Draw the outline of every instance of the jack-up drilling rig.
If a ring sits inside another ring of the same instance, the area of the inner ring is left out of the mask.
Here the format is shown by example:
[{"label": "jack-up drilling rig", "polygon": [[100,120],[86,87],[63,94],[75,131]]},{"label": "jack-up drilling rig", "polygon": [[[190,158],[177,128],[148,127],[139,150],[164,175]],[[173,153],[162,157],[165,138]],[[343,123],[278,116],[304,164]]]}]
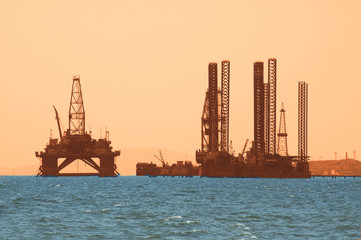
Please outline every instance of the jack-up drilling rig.
[{"label": "jack-up drilling rig", "polygon": [[[209,86],[207,91],[201,120],[202,124],[202,132],[201,149],[196,152],[196,159],[197,163],[201,164],[200,171],[200,176],[215,177],[254,177],[277,178],[308,178],[311,176],[309,172],[307,150],[307,84],[303,83],[299,83],[299,156],[279,155],[276,150],[276,59],[272,58],[268,60],[268,82],[264,83],[263,62],[254,62],[254,140],[250,149],[246,153],[244,158],[244,149],[242,153],[236,156],[229,152],[229,95],[230,65],[229,61],[222,61],[222,87],[220,91],[217,87],[217,63],[209,63]],[[219,145],[219,136],[220,134],[221,140]]]},{"label": "jack-up drilling rig", "polygon": [[[103,139],[92,139],[90,133],[88,134],[85,130],[85,114],[82,94],[80,80],[79,76],[73,76],[73,81],[69,112],[69,127],[66,132],[62,133],[58,112],[54,106],[60,137],[60,141],[56,138],[50,138],[49,143],[45,148],[45,150],[40,152],[35,152],[35,154],[41,161],[41,165],[39,168],[38,176],[74,176],[95,175],[103,177],[110,177],[119,175],[115,162],[115,157],[120,156],[120,151],[112,151],[111,143],[108,137],[110,132],[106,132],[106,137]],[[96,173],[61,173],[61,171],[76,160],[80,160],[91,167],[96,170]],[[97,157],[99,160],[99,165],[92,159]],[[60,163],[58,159],[65,159]]]},{"label": "jack-up drilling rig", "polygon": [[[197,163],[201,164],[200,172],[200,176],[219,176],[228,175],[223,171],[227,171],[231,166],[230,164],[236,159],[229,152],[229,108],[230,86],[230,61],[222,61],[222,83],[221,90],[218,89],[217,84],[218,80],[217,73],[217,63],[209,63],[208,68],[208,82],[209,86],[206,94],[201,121],[202,123],[201,136],[201,149],[196,152],[196,159]],[[219,143],[219,136],[221,140]]]}]

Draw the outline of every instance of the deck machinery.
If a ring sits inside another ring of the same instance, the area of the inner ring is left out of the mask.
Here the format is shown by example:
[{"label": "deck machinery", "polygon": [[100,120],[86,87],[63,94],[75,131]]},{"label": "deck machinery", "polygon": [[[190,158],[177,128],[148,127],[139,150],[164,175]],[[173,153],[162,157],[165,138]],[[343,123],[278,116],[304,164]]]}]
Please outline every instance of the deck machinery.
[{"label": "deck machinery", "polygon": [[230,85],[230,61],[222,61],[222,84],[219,90],[217,86],[217,63],[209,63],[208,70],[208,91],[207,89],[201,120],[201,149],[196,152],[196,159],[197,163],[201,164],[200,171],[200,176],[215,177],[254,177],[277,178],[309,178],[310,174],[308,165],[307,146],[307,83],[299,83],[299,156],[280,155],[276,151],[276,60],[273,58],[268,60],[268,82],[265,83],[263,77],[263,62],[254,62],[254,140],[250,149],[236,156],[229,150],[229,107]]},{"label": "deck machinery", "polygon": [[[35,155],[42,161],[37,175],[42,176],[72,176],[95,175],[103,177],[110,177],[119,175],[115,162],[115,157],[120,155],[120,151],[112,151],[111,143],[109,140],[109,133],[107,130],[104,139],[92,139],[90,131],[89,135],[85,130],[85,114],[82,94],[79,76],[73,76],[73,82],[70,105],[69,112],[69,127],[66,132],[62,132],[60,125],[58,113],[55,107],[54,108],[59,131],[60,139],[50,137],[49,144],[46,146],[44,151],[36,152]],[[96,170],[96,173],[61,173],[61,171],[76,160],[80,160],[91,167]],[[97,157],[99,160],[99,164],[92,159]],[[65,159],[62,161],[59,159]]]}]

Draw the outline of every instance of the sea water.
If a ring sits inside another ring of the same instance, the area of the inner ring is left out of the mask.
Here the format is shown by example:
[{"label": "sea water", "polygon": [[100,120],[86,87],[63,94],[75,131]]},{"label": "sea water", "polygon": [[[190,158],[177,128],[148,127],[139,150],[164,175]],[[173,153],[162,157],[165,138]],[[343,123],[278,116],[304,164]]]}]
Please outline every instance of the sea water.
[{"label": "sea water", "polygon": [[44,177],[22,176],[0,176],[0,239],[361,239],[361,178],[345,178],[278,179],[244,178],[220,178],[140,177],[132,176],[110,178],[90,177]]}]

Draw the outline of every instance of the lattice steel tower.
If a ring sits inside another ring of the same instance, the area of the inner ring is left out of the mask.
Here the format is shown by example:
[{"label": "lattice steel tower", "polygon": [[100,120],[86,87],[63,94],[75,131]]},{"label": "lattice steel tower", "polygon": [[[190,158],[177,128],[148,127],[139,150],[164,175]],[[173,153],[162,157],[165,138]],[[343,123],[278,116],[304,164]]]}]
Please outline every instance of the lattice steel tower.
[{"label": "lattice steel tower", "polygon": [[221,99],[221,151],[224,152],[229,152],[229,109],[230,87],[230,62],[228,61],[222,61],[222,78]]},{"label": "lattice steel tower", "polygon": [[254,65],[254,146],[255,156],[257,160],[263,160],[265,151],[264,136],[264,94],[263,71],[263,62],[255,62]]},{"label": "lattice steel tower", "polygon": [[287,138],[286,125],[285,112],[284,105],[283,102],[281,107],[280,114],[280,122],[279,131],[277,135],[278,137],[277,154],[281,155],[282,156],[288,156]]},{"label": "lattice steel tower", "polygon": [[265,153],[269,153],[269,143],[270,145],[269,138],[270,134],[269,133],[269,112],[269,83],[264,83],[264,139],[265,149]]},{"label": "lattice steel tower", "polygon": [[268,101],[269,105],[268,108],[269,114],[268,119],[269,125],[268,129],[269,133],[269,137],[268,138],[269,142],[268,153],[274,155],[276,152],[276,68],[277,62],[275,58],[272,58],[268,60],[268,91]]},{"label": "lattice steel tower", "polygon": [[209,103],[208,90],[206,93],[203,109],[201,120],[201,146],[202,152],[209,152],[209,137],[210,133],[209,118]]},{"label": "lattice steel tower", "polygon": [[308,135],[307,137],[308,129],[308,84],[302,81],[298,83],[298,157],[300,162],[307,162],[308,156],[307,157],[308,151]]},{"label": "lattice steel tower", "polygon": [[83,100],[80,81],[80,77],[78,75],[74,75],[73,77],[73,81],[71,97],[69,111],[69,126],[70,134],[73,135],[84,135],[85,133],[85,114]]},{"label": "lattice steel tower", "polygon": [[218,150],[219,142],[218,135],[219,131],[218,122],[218,97],[217,76],[217,63],[209,63],[208,72],[209,70],[209,87],[208,91],[209,107],[209,127],[210,131],[209,136],[209,151],[212,152],[217,152]]}]

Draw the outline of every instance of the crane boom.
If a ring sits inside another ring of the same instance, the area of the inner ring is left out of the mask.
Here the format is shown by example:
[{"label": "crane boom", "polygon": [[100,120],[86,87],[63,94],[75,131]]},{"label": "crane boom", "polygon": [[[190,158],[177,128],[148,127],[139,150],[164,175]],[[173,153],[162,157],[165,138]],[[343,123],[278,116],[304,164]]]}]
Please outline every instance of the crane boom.
[{"label": "crane boom", "polygon": [[55,111],[57,123],[58,124],[58,128],[61,142],[63,140],[62,137],[62,133],[60,123],[60,119],[57,111],[54,105],[53,106]]},{"label": "crane boom", "polygon": [[166,168],[167,164],[164,159],[162,154],[161,151],[159,151],[160,155],[160,157],[159,157],[155,155],[153,156],[156,157],[162,164],[164,168],[165,166]]},{"label": "crane boom", "polygon": [[246,141],[241,155],[243,155],[247,146],[249,139],[246,139]]}]

